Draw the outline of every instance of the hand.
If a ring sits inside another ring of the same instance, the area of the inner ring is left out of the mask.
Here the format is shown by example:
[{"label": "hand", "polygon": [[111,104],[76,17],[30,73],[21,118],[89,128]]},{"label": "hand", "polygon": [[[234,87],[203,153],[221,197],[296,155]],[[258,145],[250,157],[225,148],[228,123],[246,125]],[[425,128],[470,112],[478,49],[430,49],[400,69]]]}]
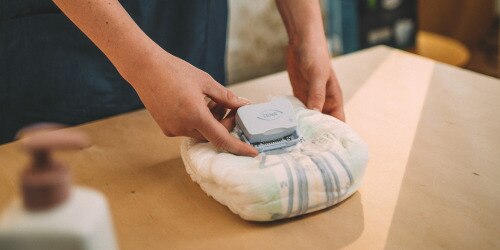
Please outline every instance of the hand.
[{"label": "hand", "polygon": [[[125,79],[130,82],[139,95],[144,104],[166,136],[187,136],[202,140],[206,139],[217,147],[238,155],[255,156],[259,153],[256,149],[232,136],[228,133],[234,126],[234,110],[249,103],[247,99],[240,98],[214,80],[211,76],[188,63],[166,52],[158,47],[154,53],[150,53],[144,63],[140,63],[130,70],[120,70]],[[225,118],[224,116],[228,109],[234,109]],[[205,100],[206,96],[212,99],[207,104]]]},{"label": "hand", "polygon": [[311,43],[306,43],[298,45],[294,44],[288,45],[286,56],[286,64],[294,95],[299,99],[310,109],[314,109],[326,114],[332,115],[340,120],[345,121],[345,116],[343,108],[343,102],[342,93],[338,81],[331,64],[329,54],[325,43],[318,42],[317,44]]},{"label": "hand", "polygon": [[[110,1],[90,0],[54,0],[60,9],[88,36],[113,64],[124,78],[132,85],[148,110],[167,136],[188,136],[200,139],[209,139],[215,146],[236,154],[252,156],[257,155],[257,150],[233,137],[229,133],[234,124],[234,112],[225,117],[226,108],[236,109],[248,102],[239,98],[212,79],[209,75],[186,62],[166,52],[143,32],[117,0]],[[207,95],[213,102],[209,102],[210,110],[204,99]]]}]

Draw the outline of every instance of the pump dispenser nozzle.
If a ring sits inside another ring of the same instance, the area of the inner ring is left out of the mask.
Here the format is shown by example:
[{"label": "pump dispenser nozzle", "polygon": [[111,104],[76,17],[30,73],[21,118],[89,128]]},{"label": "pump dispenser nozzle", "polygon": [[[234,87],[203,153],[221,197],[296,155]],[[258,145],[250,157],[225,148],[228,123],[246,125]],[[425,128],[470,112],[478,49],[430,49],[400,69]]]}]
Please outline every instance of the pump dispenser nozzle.
[{"label": "pump dispenser nozzle", "polygon": [[25,208],[29,210],[44,210],[55,206],[66,200],[70,196],[71,177],[68,168],[63,164],[54,160],[51,155],[51,150],[66,150],[83,148],[90,145],[89,141],[85,135],[78,132],[66,130],[58,130],[64,127],[56,124],[38,124],[22,129],[18,134],[22,149],[31,154],[32,160],[23,174],[21,183],[22,187],[23,201]]}]

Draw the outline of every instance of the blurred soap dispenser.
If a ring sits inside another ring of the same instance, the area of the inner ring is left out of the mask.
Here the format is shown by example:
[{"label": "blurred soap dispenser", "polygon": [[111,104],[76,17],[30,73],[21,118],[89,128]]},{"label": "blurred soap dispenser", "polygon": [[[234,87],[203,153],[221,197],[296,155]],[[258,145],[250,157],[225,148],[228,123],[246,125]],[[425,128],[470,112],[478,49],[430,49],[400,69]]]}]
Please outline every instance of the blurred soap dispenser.
[{"label": "blurred soap dispenser", "polygon": [[23,129],[20,133],[22,148],[30,154],[32,159],[27,168],[22,175],[21,182],[22,197],[16,199],[9,205],[0,217],[0,250],[18,249],[28,250],[33,249],[43,250],[48,249],[54,250],[65,249],[85,250],[96,249],[117,249],[112,222],[105,197],[99,192],[83,187],[71,187],[71,177],[68,168],[63,164],[54,160],[51,155],[51,150],[64,150],[82,148],[89,144],[87,138],[82,134],[65,130],[53,131],[54,125],[40,125]]}]

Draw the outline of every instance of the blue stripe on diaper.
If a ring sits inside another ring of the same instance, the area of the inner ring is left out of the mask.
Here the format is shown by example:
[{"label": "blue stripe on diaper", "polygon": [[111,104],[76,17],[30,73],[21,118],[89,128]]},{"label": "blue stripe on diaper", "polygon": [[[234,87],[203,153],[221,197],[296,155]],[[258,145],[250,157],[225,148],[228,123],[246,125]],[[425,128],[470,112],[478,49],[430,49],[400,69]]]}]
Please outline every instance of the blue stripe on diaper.
[{"label": "blue stripe on diaper", "polygon": [[333,155],[340,163],[346,172],[349,178],[349,182],[351,186],[354,182],[352,174],[350,170],[344,160],[338,154],[338,153],[333,150],[330,150],[329,153]]},{"label": "blue stripe on diaper", "polygon": [[[292,158],[290,156],[292,164],[292,168],[295,170],[297,178],[296,179],[298,183],[297,182],[298,190],[298,201],[297,210],[293,213],[296,214],[300,214],[300,211],[303,205],[303,195],[302,178],[298,172],[297,165],[296,161]],[[288,158],[287,156],[284,157]]]},{"label": "blue stripe on diaper", "polygon": [[305,174],[305,172],[301,164],[292,157],[290,157],[293,164],[293,169],[295,170],[297,178],[298,194],[298,207],[295,213],[296,215],[305,213],[306,210],[307,212],[308,202],[308,185],[307,178]]},{"label": "blue stripe on diaper", "polygon": [[286,159],[287,158],[281,157],[280,158],[282,159],[288,178],[288,207],[286,215],[283,217],[289,217],[292,212],[293,207],[294,193],[294,188],[293,177],[290,168]]},{"label": "blue stripe on diaper", "polygon": [[327,200],[326,204],[330,205],[333,200],[333,193],[332,180],[330,176],[327,172],[326,168],[322,162],[314,156],[311,155],[310,158],[315,164],[316,166],[319,170],[322,176],[324,186]]},{"label": "blue stripe on diaper", "polygon": [[265,164],[267,156],[268,155],[263,155],[260,162],[259,167],[260,169],[265,168]]},{"label": "blue stripe on diaper", "polygon": [[319,157],[320,156],[315,156],[315,162],[317,165],[321,165],[325,176],[329,181],[330,185],[327,192],[328,193],[330,194],[330,198],[326,201],[327,206],[334,204],[335,200],[335,192],[334,181],[332,177],[333,175],[330,170],[328,164],[324,162],[323,158]]},{"label": "blue stripe on diaper", "polygon": [[302,165],[297,160],[296,165],[297,163],[297,168],[296,168],[299,175],[300,180],[299,183],[301,198],[302,201],[300,202],[301,206],[298,214],[302,214],[306,212],[308,207],[308,200],[309,202],[308,191],[309,191],[308,184],[307,176],[304,169]]},{"label": "blue stripe on diaper", "polygon": [[337,198],[334,202],[334,203],[338,202],[341,198],[341,191],[340,182],[337,174],[335,170],[331,165],[328,161],[324,156],[320,155],[319,157],[325,164],[330,172],[333,176],[335,180],[335,184],[337,192]]}]

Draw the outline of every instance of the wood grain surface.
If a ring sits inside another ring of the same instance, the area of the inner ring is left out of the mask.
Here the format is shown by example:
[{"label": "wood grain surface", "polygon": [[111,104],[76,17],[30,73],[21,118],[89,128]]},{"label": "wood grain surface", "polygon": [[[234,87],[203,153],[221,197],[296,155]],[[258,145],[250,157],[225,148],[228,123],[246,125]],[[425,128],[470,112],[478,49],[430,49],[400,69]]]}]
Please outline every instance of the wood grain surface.
[{"label": "wood grain surface", "polygon": [[[370,159],[361,189],[344,202],[329,209],[296,218],[270,223],[257,223],[244,221],[204,193],[189,177],[179,156],[179,144],[183,138],[165,138],[146,110],[138,111],[74,127],[89,134],[94,146],[76,152],[56,154],[58,158],[71,166],[75,183],[95,188],[106,195],[111,207],[119,244],[122,249],[334,249],[338,248],[361,249],[402,248],[418,249],[441,248],[468,249],[500,249],[500,81],[385,47],[377,47],[336,59],[333,63],[344,90],[348,123],[366,140],[370,148]],[[0,209],[4,208],[18,192],[18,175],[28,161],[15,142],[0,146]],[[266,100],[271,95],[291,94],[287,73],[283,72],[237,85],[231,88],[240,95],[258,102]]]}]

